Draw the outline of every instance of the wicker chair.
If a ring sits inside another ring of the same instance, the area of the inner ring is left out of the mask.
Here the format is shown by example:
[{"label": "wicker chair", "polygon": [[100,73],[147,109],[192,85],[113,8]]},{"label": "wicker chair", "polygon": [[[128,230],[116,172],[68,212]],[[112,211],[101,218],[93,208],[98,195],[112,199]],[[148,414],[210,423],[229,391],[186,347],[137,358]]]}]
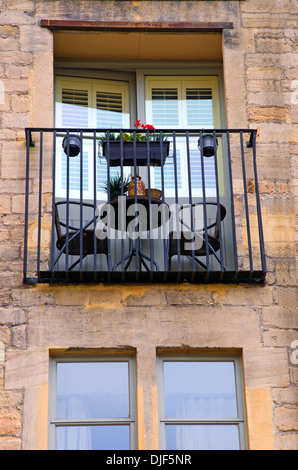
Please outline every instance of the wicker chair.
[{"label": "wicker chair", "polygon": [[[216,253],[220,248],[219,221],[218,212],[216,211],[215,221],[206,226],[208,236],[207,238],[204,229],[193,229],[192,231],[183,219],[183,215],[181,215],[181,211],[191,207],[194,208],[202,205],[202,211],[204,203],[200,203],[196,203],[180,206],[179,211],[179,222],[183,225],[183,230],[178,234],[170,231],[167,249],[168,270],[171,270],[171,263],[172,257],[176,255],[193,257],[196,262],[206,270],[207,270],[207,265],[197,258],[202,257],[206,257],[207,253],[207,245],[209,256],[213,255],[221,265],[224,271],[226,271],[226,269],[219,258]],[[201,246],[197,249],[190,249],[187,245],[196,240],[196,236],[200,243]],[[220,203],[220,222],[226,217],[226,208]],[[217,203],[207,202],[205,206],[217,206]],[[210,233],[210,229],[214,228],[213,234]]]}]

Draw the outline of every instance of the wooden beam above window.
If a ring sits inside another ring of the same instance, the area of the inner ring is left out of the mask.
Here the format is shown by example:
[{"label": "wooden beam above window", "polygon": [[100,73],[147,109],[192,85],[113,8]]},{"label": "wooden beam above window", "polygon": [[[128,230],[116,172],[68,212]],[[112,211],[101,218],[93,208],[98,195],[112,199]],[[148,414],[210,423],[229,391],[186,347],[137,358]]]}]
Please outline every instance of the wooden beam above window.
[{"label": "wooden beam above window", "polygon": [[103,31],[140,32],[204,32],[220,32],[225,29],[233,29],[233,22],[135,22],[101,21],[77,20],[64,20],[42,19],[40,21],[40,26],[56,31],[57,30],[88,31]]}]

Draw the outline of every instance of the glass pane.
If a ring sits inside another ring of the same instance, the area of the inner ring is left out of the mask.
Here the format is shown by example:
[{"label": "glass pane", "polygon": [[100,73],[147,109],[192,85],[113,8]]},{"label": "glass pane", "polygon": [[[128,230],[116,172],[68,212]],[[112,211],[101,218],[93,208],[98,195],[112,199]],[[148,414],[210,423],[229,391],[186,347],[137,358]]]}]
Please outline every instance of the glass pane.
[{"label": "glass pane", "polygon": [[129,450],[130,446],[129,429],[129,425],[114,425],[116,426],[109,425],[104,426],[63,426],[56,428],[56,450]]},{"label": "glass pane", "polygon": [[195,417],[208,418],[237,417],[237,407],[235,381],[234,362],[216,362],[183,361],[179,362],[164,362],[164,382],[165,404],[165,417],[193,418]]},{"label": "glass pane", "polygon": [[237,425],[166,425],[166,449],[169,450],[240,450],[239,434]]},{"label": "glass pane", "polygon": [[152,123],[154,126],[158,126],[167,128],[179,125],[179,118],[178,95],[178,90],[175,88],[153,88],[151,97],[152,101]]},{"label": "glass pane", "polygon": [[99,128],[121,128],[123,125],[123,95],[122,93],[102,92],[96,92],[96,106],[97,110],[96,125]]},{"label": "glass pane", "polygon": [[110,418],[129,417],[129,393],[128,370],[128,362],[77,362],[72,363],[57,363],[57,394],[56,417],[61,419],[100,418]]},{"label": "glass pane", "polygon": [[212,88],[205,89],[195,88],[186,88],[187,118],[187,125],[192,126],[206,128],[207,126],[211,128],[214,126],[213,119]]}]

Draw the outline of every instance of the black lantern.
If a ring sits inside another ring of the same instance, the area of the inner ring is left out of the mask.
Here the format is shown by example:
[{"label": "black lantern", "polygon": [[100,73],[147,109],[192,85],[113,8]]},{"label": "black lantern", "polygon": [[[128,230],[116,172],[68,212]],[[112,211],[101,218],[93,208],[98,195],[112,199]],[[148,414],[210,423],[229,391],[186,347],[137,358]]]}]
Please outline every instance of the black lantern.
[{"label": "black lantern", "polygon": [[[207,157],[211,157],[214,156],[214,139],[212,134],[206,134],[202,136],[202,146],[203,156]],[[200,138],[198,141],[198,145],[199,149],[201,147],[200,142]],[[218,146],[218,140],[216,137],[216,146]]]},{"label": "black lantern", "polygon": [[80,152],[81,146],[81,139],[77,136],[73,134],[69,134],[71,135],[64,137],[62,144],[62,146],[66,155],[67,155],[67,150],[69,145],[69,157],[73,157],[77,156]]}]

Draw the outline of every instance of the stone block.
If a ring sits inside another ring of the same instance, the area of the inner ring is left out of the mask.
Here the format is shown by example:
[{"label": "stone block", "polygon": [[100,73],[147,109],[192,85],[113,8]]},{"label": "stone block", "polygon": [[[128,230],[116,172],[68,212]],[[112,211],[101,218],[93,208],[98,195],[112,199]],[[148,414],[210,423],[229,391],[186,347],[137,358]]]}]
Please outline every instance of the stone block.
[{"label": "stone block", "polygon": [[262,110],[266,111],[266,109],[271,110],[273,114],[272,120],[275,121],[277,112],[283,113],[286,108],[291,105],[291,90],[286,91],[281,92],[277,91],[272,91],[264,92],[260,91],[255,93],[248,93],[247,100],[248,105],[248,109],[251,107],[256,107],[260,108],[260,114]]},{"label": "stone block", "polygon": [[18,0],[18,2],[15,2],[15,0],[6,0],[6,7],[10,10],[17,10],[29,12],[30,11],[34,11],[35,7],[35,1],[33,0]]},{"label": "stone block", "polygon": [[280,306],[293,307],[297,308],[298,302],[298,295],[297,288],[290,288],[276,287],[274,290],[274,299],[276,304]]},{"label": "stone block", "polygon": [[289,348],[293,341],[298,340],[298,329],[294,330],[286,329],[288,330],[276,329],[271,328],[263,332],[263,339],[265,347],[282,347]]},{"label": "stone block", "polygon": [[91,308],[97,306],[100,308],[116,308],[122,306],[122,293],[120,289],[113,289],[115,288],[110,289],[106,288],[107,289],[99,289],[93,288],[88,290],[88,304]]},{"label": "stone block", "polygon": [[242,23],[245,28],[261,28],[280,29],[286,26],[288,28],[293,27],[294,29],[296,24],[294,16],[290,14],[286,13],[282,14],[272,13],[270,11],[258,13],[260,12],[256,11],[252,12],[242,13]]},{"label": "stone block", "polygon": [[39,386],[43,383],[47,383],[48,377],[48,363],[49,359],[47,350],[42,351],[38,350],[34,351],[26,350],[27,351],[15,350],[8,350],[7,353],[6,370],[5,381],[6,389],[14,389],[29,388],[33,389],[36,385]]},{"label": "stone block", "polygon": [[286,307],[277,305],[272,307],[263,307],[262,312],[263,324],[265,327],[288,328],[293,329],[298,328],[298,324],[297,307],[294,306],[290,307]]},{"label": "stone block", "polygon": [[245,378],[245,383],[247,387],[257,388],[261,387],[288,387],[290,382],[288,370],[288,356],[286,348],[271,348],[248,348],[243,351],[243,363]]},{"label": "stone block", "polygon": [[43,52],[47,52],[52,49],[53,40],[53,36],[52,32],[46,29],[34,26],[20,25],[20,50],[26,52],[36,52],[40,53]]},{"label": "stone block", "polygon": [[[0,191],[1,197],[2,199],[2,194],[8,193],[11,194],[24,194],[25,190],[25,181],[23,180],[17,180],[3,179],[1,180]],[[32,185],[30,183],[29,187],[29,191],[31,191],[31,187]]]},{"label": "stone block", "polygon": [[7,346],[10,342],[11,333],[10,328],[9,328],[6,326],[1,326],[0,329],[0,340],[3,344]]},{"label": "stone block", "polygon": [[10,214],[11,212],[11,197],[8,195],[2,195],[2,197],[0,199],[0,213],[3,214]]},{"label": "stone block", "polygon": [[295,451],[293,450],[298,450],[298,434],[296,433],[294,434],[278,434],[276,437],[276,447],[278,450],[282,450],[284,451],[288,450]]},{"label": "stone block", "polygon": [[275,409],[274,414],[274,418],[275,426],[281,431],[298,431],[298,407],[291,406],[281,406],[276,408]]},{"label": "stone block", "polygon": [[26,321],[26,316],[25,311],[19,308],[10,307],[8,308],[1,307],[0,310],[0,324],[4,325],[13,324],[15,325],[25,323]]},{"label": "stone block", "polygon": [[15,129],[17,128],[21,129],[25,129],[26,127],[30,127],[30,115],[27,111],[27,113],[21,113],[17,112],[19,113],[3,113],[2,118],[2,123],[3,127],[11,128]]},{"label": "stone block", "polygon": [[73,288],[71,287],[65,287],[63,288],[58,288],[60,289],[55,292],[55,301],[57,305],[67,306],[76,305],[82,305],[82,306],[88,303],[89,296],[88,295],[88,290],[85,289],[80,287]]},{"label": "stone block", "polygon": [[19,48],[19,42],[18,38],[12,36],[2,37],[0,35],[0,50],[10,51],[11,53],[18,50]]},{"label": "stone block", "polygon": [[165,294],[167,301],[168,305],[207,305],[214,304],[214,300],[213,295],[215,290],[216,293],[216,289],[208,286],[198,286],[194,289],[175,289],[171,290],[167,289],[165,290]]},{"label": "stone block", "polygon": [[273,3],[272,0],[263,0],[260,4],[259,0],[252,0],[246,1],[240,3],[241,12],[250,12],[255,14],[256,12],[261,13],[261,12],[266,13],[270,12],[271,13],[275,13],[279,15],[283,13],[293,13],[297,7],[294,0],[277,0]]},{"label": "stone block", "polygon": [[19,407],[22,405],[23,401],[22,391],[9,391],[3,390],[5,391],[0,391],[0,408],[4,408],[4,407],[8,408],[15,407]]},{"label": "stone block", "polygon": [[296,388],[273,388],[272,391],[272,396],[274,403],[279,404],[277,405],[286,404],[298,405],[298,393]]},{"label": "stone block", "polygon": [[254,65],[249,66],[246,62],[247,69],[246,70],[247,79],[252,80],[281,80],[282,76],[282,72],[281,68],[277,67],[269,66],[265,66],[265,64],[262,65],[261,59],[259,65],[252,66]]},{"label": "stone block", "polygon": [[22,429],[22,415],[21,410],[14,408],[0,408],[0,436],[7,436],[11,435],[11,436],[20,434]]},{"label": "stone block", "polygon": [[292,45],[291,41],[284,36],[283,33],[271,33],[265,32],[267,33],[261,33],[256,35],[257,52],[262,53],[278,53],[282,54],[283,53],[292,51]]},{"label": "stone block", "polygon": [[223,286],[221,290],[216,291],[213,296],[215,302],[224,305],[235,305],[252,306],[256,307],[260,306],[271,305],[272,303],[272,290],[270,287],[250,286]]},{"label": "stone block", "polygon": [[[285,260],[278,260],[276,263],[276,277],[278,285],[283,286],[290,286],[297,285],[297,277],[296,262],[292,260],[293,261]],[[297,325],[298,327],[298,322]]]},{"label": "stone block", "polygon": [[11,337],[11,346],[15,348],[24,349],[26,348],[26,332],[27,328],[25,324],[23,325],[19,325],[12,327],[11,331],[12,336]]},{"label": "stone block", "polygon": [[28,96],[20,95],[16,95],[11,97],[11,108],[12,112],[19,113],[28,113],[30,110],[30,101]]},{"label": "stone block", "polygon": [[276,123],[282,122],[291,123],[291,116],[287,107],[249,107],[248,110],[249,115],[249,119],[253,122],[278,122]]},{"label": "stone block", "polygon": [[34,24],[35,20],[33,16],[23,11],[13,10],[7,10],[7,9],[1,12],[0,13],[0,24],[5,25],[19,26],[20,25],[30,25]]},{"label": "stone block", "polygon": [[7,451],[5,450],[13,451],[17,451],[21,450],[22,445],[21,444],[21,440],[20,438],[8,437],[0,437],[0,451]]}]

